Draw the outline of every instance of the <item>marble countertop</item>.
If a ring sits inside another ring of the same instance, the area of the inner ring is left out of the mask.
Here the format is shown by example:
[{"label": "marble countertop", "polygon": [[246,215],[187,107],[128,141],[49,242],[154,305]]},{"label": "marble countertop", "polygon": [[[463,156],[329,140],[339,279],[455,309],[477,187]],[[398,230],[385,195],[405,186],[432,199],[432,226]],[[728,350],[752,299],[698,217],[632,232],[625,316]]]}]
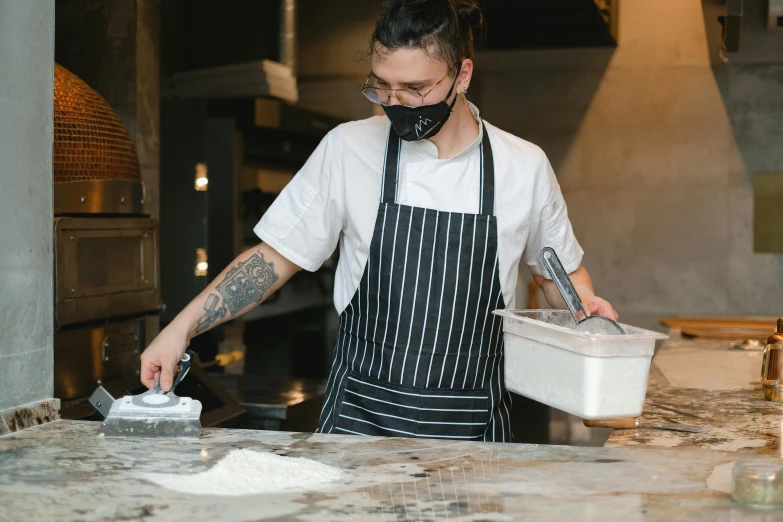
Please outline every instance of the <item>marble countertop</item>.
[{"label": "marble countertop", "polygon": [[[401,521],[458,520],[462,521],[549,520],[610,521],[783,521],[783,510],[764,511],[745,507],[730,500],[730,469],[735,461],[750,459],[781,459],[782,404],[766,402],[756,381],[734,388],[709,374],[699,387],[684,386],[670,369],[681,361],[694,361],[701,372],[729,349],[726,343],[685,341],[675,336],[657,351],[651,370],[643,423],[656,421],[699,425],[710,429],[709,435],[647,429],[615,430],[604,448],[508,444],[216,429],[205,429],[201,440],[188,441],[97,438],[97,422],[58,421],[0,438],[0,522],[22,520],[92,521],[107,520],[207,520],[211,522],[265,520],[345,521],[356,520]],[[239,497],[185,494],[164,489],[142,479],[140,473],[157,472],[190,474],[205,471],[235,448],[313,459],[343,470],[343,479],[326,489]],[[746,373],[751,380],[758,356],[749,353]]]},{"label": "marble countertop", "polygon": [[[239,430],[206,429],[200,441],[96,438],[97,422],[59,421],[0,438],[0,520],[73,521],[123,520],[163,521],[170,520],[248,521],[252,520],[359,521],[427,521],[431,520],[490,521],[523,520],[550,521],[741,521],[745,522],[781,520],[781,511],[756,510],[733,503],[728,493],[731,464],[743,456],[734,452],[616,447],[594,448],[362,437]],[[325,490],[236,497],[190,495],[162,489],[138,477],[143,472],[193,473],[207,470],[230,451],[239,448],[313,459],[343,469],[343,479]]]},{"label": "marble countertop", "polygon": [[[644,410],[640,423],[676,423],[703,426],[711,431],[707,434],[690,433],[649,429],[627,430],[614,430],[606,443],[606,447],[693,449],[762,454],[783,458],[781,439],[783,431],[783,404],[766,401],[760,386],[761,352],[730,352],[731,343],[724,341],[707,341],[683,340],[675,330],[667,342],[656,352],[650,372]],[[699,367],[680,369],[694,373],[693,386],[683,382],[670,382],[666,375],[666,369],[661,363],[664,357],[676,362],[702,364],[719,369],[714,360],[730,354],[726,364],[744,364],[743,359],[748,359],[748,382],[740,388],[741,381],[719,382],[721,375],[698,377]]]}]

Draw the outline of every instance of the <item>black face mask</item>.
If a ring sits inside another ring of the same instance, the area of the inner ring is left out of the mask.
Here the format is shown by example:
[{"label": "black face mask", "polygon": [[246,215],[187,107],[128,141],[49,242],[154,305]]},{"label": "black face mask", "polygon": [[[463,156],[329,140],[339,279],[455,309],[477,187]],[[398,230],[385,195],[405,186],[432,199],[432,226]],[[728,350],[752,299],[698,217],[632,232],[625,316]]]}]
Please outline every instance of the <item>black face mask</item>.
[{"label": "black face mask", "polygon": [[384,110],[398,136],[405,141],[417,141],[434,136],[442,127],[446,123],[457,100],[456,96],[450,105],[446,102],[452,93],[457,79],[456,77],[445,99],[438,103],[416,107],[411,107],[400,105],[383,105]]}]

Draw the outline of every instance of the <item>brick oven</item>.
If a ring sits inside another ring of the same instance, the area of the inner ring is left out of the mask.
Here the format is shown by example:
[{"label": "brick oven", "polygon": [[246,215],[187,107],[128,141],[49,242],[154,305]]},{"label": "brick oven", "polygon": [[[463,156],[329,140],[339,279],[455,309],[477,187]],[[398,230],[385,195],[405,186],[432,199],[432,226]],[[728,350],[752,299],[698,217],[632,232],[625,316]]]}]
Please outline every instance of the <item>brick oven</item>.
[{"label": "brick oven", "polygon": [[54,77],[54,162],[55,336],[54,346],[55,396],[62,400],[62,417],[67,418],[84,418],[95,412],[86,400],[97,386],[102,385],[108,389],[124,390],[138,386],[139,354],[156,330],[154,319],[161,307],[159,266],[158,223],[142,211],[144,191],[137,154],[131,137],[119,117],[103,98],[78,77],[60,65],[56,65]]}]

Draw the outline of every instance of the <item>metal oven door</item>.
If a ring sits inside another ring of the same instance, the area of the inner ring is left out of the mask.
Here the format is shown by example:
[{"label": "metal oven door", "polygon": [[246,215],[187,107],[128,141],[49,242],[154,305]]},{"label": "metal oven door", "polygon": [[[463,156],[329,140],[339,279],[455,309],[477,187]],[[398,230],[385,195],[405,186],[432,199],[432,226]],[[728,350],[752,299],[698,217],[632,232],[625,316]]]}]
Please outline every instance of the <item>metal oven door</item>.
[{"label": "metal oven door", "polygon": [[[93,327],[64,330],[54,335],[54,395],[64,401],[69,401],[89,396],[99,384],[119,381],[139,386],[139,356],[145,338],[144,318],[120,322],[115,322]],[[85,416],[92,413],[91,408],[86,408]],[[63,409],[70,405],[64,402]]]},{"label": "metal oven door", "polygon": [[158,268],[158,223],[152,218],[57,217],[55,221],[56,271],[56,318],[60,326],[116,317],[136,315],[152,311],[158,311],[160,307],[160,286]]}]

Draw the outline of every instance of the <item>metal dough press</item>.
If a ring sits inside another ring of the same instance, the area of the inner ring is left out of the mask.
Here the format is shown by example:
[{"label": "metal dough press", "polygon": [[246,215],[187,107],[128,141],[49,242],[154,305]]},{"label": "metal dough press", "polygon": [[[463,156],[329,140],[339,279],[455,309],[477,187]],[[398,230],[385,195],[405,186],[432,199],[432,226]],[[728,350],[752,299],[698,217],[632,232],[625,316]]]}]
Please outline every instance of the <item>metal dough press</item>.
[{"label": "metal dough press", "polygon": [[175,395],[174,390],[188,373],[193,355],[192,351],[188,350],[178,365],[180,371],[176,377],[169,392],[164,392],[158,383],[148,391],[139,395],[123,397],[114,401],[108,415],[98,430],[98,434],[108,437],[132,437],[199,438],[201,433],[200,415],[202,408],[200,401]]}]

